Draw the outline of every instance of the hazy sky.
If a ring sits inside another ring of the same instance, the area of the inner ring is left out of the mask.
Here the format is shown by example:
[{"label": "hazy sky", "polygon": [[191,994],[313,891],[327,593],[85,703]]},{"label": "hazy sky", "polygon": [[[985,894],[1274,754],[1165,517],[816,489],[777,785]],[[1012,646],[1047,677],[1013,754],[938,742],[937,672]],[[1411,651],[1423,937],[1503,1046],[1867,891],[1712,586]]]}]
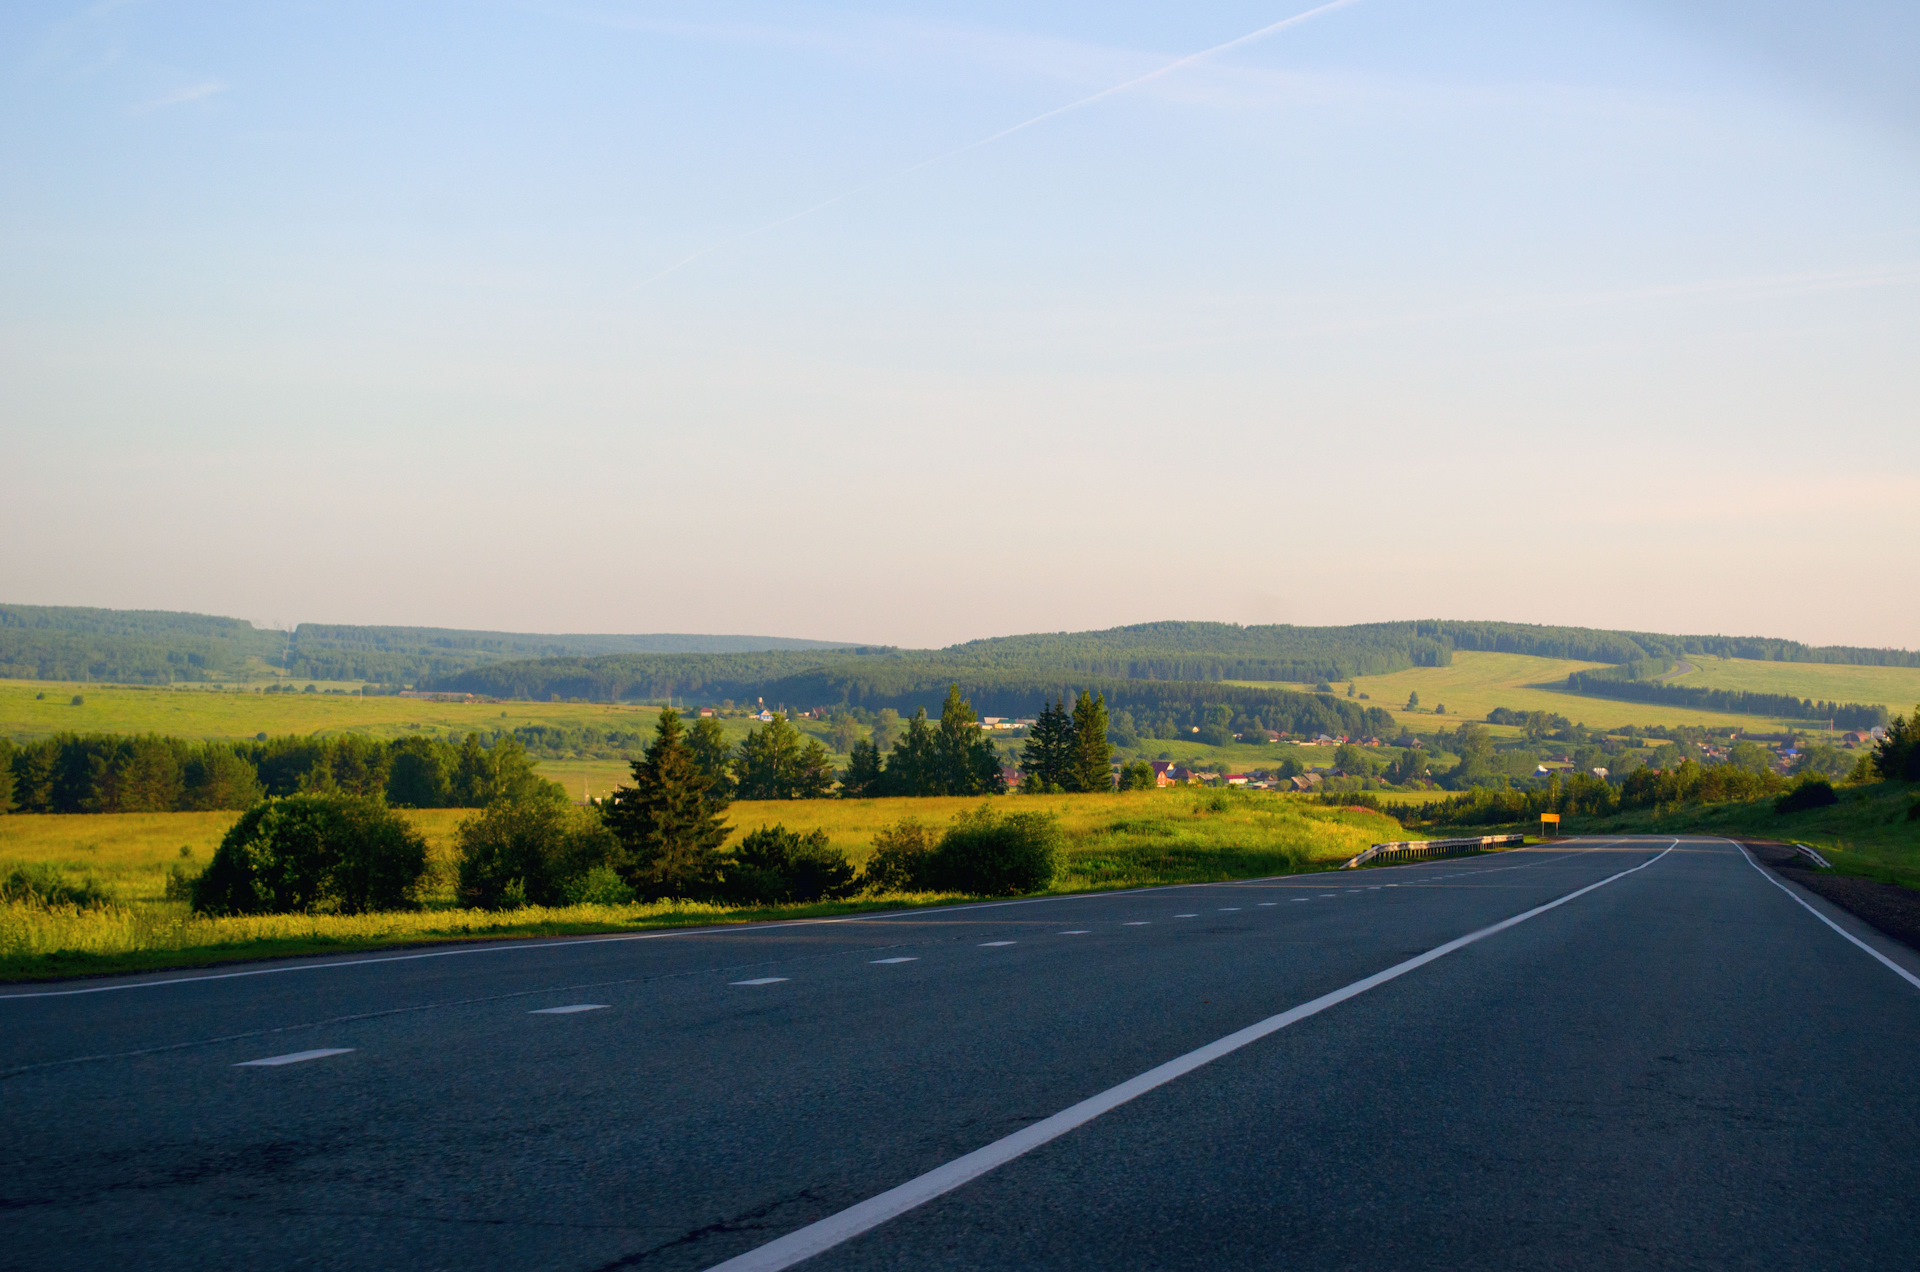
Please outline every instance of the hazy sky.
[{"label": "hazy sky", "polygon": [[1697,0],[1361,0],[968,150],[953,150],[1311,7],[1309,3],[645,3],[635,0],[432,3],[15,3],[0,25],[0,601],[203,610],[264,620],[426,624],[550,631],[735,631],[918,644],[1167,618],[1313,623],[1456,616],[1920,646],[1920,19],[1909,1],[1815,5]]}]

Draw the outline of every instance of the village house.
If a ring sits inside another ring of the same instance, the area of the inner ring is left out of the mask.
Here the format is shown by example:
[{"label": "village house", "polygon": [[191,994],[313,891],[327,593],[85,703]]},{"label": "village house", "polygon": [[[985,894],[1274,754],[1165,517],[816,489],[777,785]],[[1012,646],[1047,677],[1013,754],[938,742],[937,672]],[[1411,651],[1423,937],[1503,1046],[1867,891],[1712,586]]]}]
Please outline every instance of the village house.
[{"label": "village house", "polygon": [[1154,774],[1155,786],[1162,788],[1172,786],[1179,780],[1176,776],[1176,766],[1170,761],[1152,761],[1151,766]]}]

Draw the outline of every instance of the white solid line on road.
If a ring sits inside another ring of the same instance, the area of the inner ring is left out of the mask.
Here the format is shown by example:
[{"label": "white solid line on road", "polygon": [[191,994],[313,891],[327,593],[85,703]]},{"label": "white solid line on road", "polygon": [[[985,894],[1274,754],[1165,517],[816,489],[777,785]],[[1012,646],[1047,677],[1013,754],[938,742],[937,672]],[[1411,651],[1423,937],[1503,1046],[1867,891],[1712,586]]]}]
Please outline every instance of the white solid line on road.
[{"label": "white solid line on road", "polygon": [[303,1051],[237,1063],[234,1067],[275,1067],[304,1062],[352,1052],[354,1048],[327,1048]]},{"label": "white solid line on road", "polygon": [[882,965],[899,964],[912,961],[917,961],[918,956],[898,956],[880,959],[871,960],[871,964]]},{"label": "white solid line on road", "polygon": [[707,1272],[780,1272],[959,1187],[1144,1094],[1280,1030],[1355,997],[1469,945],[1527,921],[1654,864],[1672,850],[1678,839],[1653,858],[1544,904],[1448,942],[1342,988],[1268,1018],[1169,1061],[894,1188],[710,1268]]},{"label": "white solid line on road", "polygon": [[1091,934],[1089,930],[1068,930],[1058,933],[1061,935],[1076,935]]},{"label": "white solid line on road", "polygon": [[569,1014],[607,1009],[609,1005],[605,1004],[597,1004],[583,1003],[533,1010],[528,1014]]},{"label": "white solid line on road", "polygon": [[756,986],[786,982],[789,978],[782,977],[764,977],[733,982],[729,985],[740,986]]},{"label": "white solid line on road", "polygon": [[1821,913],[1755,862],[1744,846],[1729,839],[1753,867],[1795,901],[1834,931],[1858,947],[1916,988],[1920,988],[1920,979],[1853,935],[1847,932]]}]

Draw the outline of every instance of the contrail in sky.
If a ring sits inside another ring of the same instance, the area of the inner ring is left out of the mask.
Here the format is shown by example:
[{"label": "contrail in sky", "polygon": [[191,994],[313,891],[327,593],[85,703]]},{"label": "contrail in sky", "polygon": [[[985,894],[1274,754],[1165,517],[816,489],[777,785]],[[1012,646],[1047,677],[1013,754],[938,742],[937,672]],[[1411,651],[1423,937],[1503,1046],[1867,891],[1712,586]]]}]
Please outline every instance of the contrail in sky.
[{"label": "contrail in sky", "polygon": [[893,172],[869,180],[784,217],[718,241],[690,255],[635,285],[634,291],[641,290],[721,248],[763,234],[802,219],[870,189],[995,142],[1043,122],[1080,109],[1171,74],[1219,54],[1262,39],[1338,9],[1357,4],[1361,0],[1332,0],[1323,4],[1212,47],[1176,59],[1156,69]]}]

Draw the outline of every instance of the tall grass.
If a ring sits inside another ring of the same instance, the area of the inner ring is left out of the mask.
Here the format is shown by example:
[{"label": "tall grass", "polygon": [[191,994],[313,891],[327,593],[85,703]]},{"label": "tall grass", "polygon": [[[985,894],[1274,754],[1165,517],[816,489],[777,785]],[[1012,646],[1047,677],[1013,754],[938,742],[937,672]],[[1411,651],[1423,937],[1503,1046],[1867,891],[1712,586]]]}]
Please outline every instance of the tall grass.
[{"label": "tall grass", "polygon": [[[0,876],[14,866],[40,865],[100,880],[111,900],[88,907],[0,901],[0,977],[32,977],[482,937],[617,931],[649,926],[819,914],[955,899],[894,894],[810,906],[744,909],[690,902],[528,908],[498,912],[456,908],[451,900],[451,837],[463,810],[436,810],[407,814],[429,839],[435,879],[422,910],[352,916],[308,914],[207,918],[190,915],[185,904],[164,898],[170,868],[202,868],[236,813],[203,813],[0,817]],[[1166,792],[1007,798],[997,805],[1006,811],[1049,811],[1060,818],[1066,844],[1054,892],[1228,880],[1335,865],[1375,842],[1403,837],[1396,820],[1365,810],[1331,808],[1270,794],[1181,788]],[[738,833],[778,822],[801,832],[820,829],[857,864],[865,862],[879,828],[912,816],[937,829],[980,801],[961,799],[735,803],[727,818]]]}]

